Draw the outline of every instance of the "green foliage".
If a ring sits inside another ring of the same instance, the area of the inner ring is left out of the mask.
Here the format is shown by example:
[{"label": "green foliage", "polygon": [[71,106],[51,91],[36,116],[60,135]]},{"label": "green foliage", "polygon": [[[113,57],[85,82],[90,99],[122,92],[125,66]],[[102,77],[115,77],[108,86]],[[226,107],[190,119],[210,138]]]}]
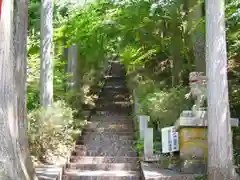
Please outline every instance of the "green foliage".
[{"label": "green foliage", "polygon": [[145,114],[149,115],[151,118],[151,123],[157,124],[159,126],[157,127],[162,127],[171,126],[176,120],[179,116],[182,111],[182,110],[187,109],[191,106],[189,101],[185,99],[185,95],[187,92],[187,88],[180,87],[176,88],[164,89],[159,89],[153,84],[155,83],[147,84],[143,83],[137,88],[138,96],[139,98],[140,96],[140,102],[142,106],[142,113]]},{"label": "green foliage", "polygon": [[[188,79],[188,72],[194,68],[192,46],[189,40],[192,34],[198,30],[204,33],[204,19],[201,19],[195,26],[190,26],[187,21],[187,16],[189,9],[184,6],[183,1],[158,1],[160,2],[141,0],[117,1],[97,0],[90,4],[82,8],[75,9],[66,0],[54,1],[55,6],[54,13],[54,99],[57,100],[63,99],[70,104],[71,107],[81,109],[81,104],[93,104],[94,97],[91,95],[90,88],[98,82],[106,60],[113,54],[119,54],[122,62],[125,66],[128,74],[136,74],[129,79],[130,88],[135,89],[142,105],[142,113],[147,114],[151,116],[151,123],[161,127],[172,125],[176,120],[183,109],[188,109],[191,102],[187,101],[183,96],[188,92],[187,87],[181,86],[172,87],[171,76],[172,76],[171,57],[177,53],[181,67],[179,72],[182,76],[181,80]],[[27,104],[30,111],[29,116],[34,118],[29,120],[32,129],[31,133],[38,128],[43,128],[41,125],[37,128],[40,117],[40,113],[47,110],[39,110],[39,80],[40,58],[39,54],[40,6],[40,0],[30,0],[29,5],[29,14],[28,69],[28,99]],[[228,55],[235,58],[235,62],[239,62],[236,56],[240,53],[240,17],[239,12],[240,4],[239,0],[229,0],[226,9],[227,29]],[[73,92],[65,93],[65,82],[69,77],[64,71],[64,67],[66,63],[66,57],[63,57],[63,46],[68,47],[75,42],[79,47],[79,77],[81,77],[81,86],[78,92]],[[235,63],[231,71],[234,77],[230,79],[231,110],[234,115],[239,116],[240,102],[239,85],[238,81],[231,80],[239,76],[240,70]],[[38,134],[39,143],[44,143],[48,137],[40,137]],[[70,113],[70,109],[66,106],[62,105],[57,106],[59,109],[64,108]],[[68,122],[64,122],[71,127],[72,120],[69,114]],[[141,142],[138,143],[137,149],[142,149]],[[140,73],[141,69],[144,69],[144,73]],[[34,146],[40,148],[40,144]],[[67,41],[64,46],[63,40]],[[46,144],[41,147],[47,148]],[[52,119],[46,117],[43,119]],[[72,141],[67,138],[66,141]]]},{"label": "green foliage", "polygon": [[27,104],[28,110],[32,110],[38,107],[39,105],[39,86],[40,68],[40,56],[38,52],[39,52],[39,47],[37,39],[35,35],[32,35],[30,41],[28,41],[28,56],[27,67],[28,65],[27,74],[27,86],[28,84],[27,91]]},{"label": "green foliage", "polygon": [[37,87],[35,87],[32,85],[33,86],[28,86],[27,93],[27,106],[28,110],[32,110],[38,108],[40,103],[39,100],[39,92]]},{"label": "green foliage", "polygon": [[136,143],[135,141],[135,146],[136,150],[141,158],[143,156],[144,148],[144,143],[143,139],[137,139]]},{"label": "green foliage", "polygon": [[28,135],[29,137],[30,149],[33,155],[39,159],[43,160],[52,153],[58,152],[60,147],[65,148],[71,147],[74,140],[73,136],[75,132],[74,129],[76,125],[82,127],[86,124],[84,121],[78,121],[73,119],[73,115],[74,111],[63,101],[56,101],[52,106],[47,109],[39,108],[34,110],[28,114],[29,128]]},{"label": "green foliage", "polygon": [[[139,156],[142,157],[144,152],[144,143],[143,139],[138,138],[135,143],[135,147],[137,152],[138,152]],[[153,148],[154,154],[159,154],[160,153],[160,149],[155,147],[159,145],[159,142],[158,141],[154,141],[154,150]]]},{"label": "green foliage", "polygon": [[228,43],[228,47],[229,55],[230,57],[234,56],[239,55],[240,49],[240,11],[240,1],[238,0],[230,0],[226,7],[226,13],[227,25]]},{"label": "green foliage", "polygon": [[[68,41],[68,45],[74,42],[81,42],[81,57],[89,66],[93,66],[100,61],[104,60],[107,55],[114,52],[120,54],[123,62],[127,68],[133,69],[138,66],[148,68],[148,65],[161,61],[164,61],[167,57],[171,56],[174,50],[180,51],[181,61],[184,61],[185,68],[191,69],[193,65],[191,59],[193,59],[192,52],[192,46],[189,42],[189,37],[198,30],[204,32],[204,20],[202,19],[192,26],[188,24],[187,19],[188,11],[192,10],[185,7],[182,1],[156,2],[142,0],[132,1],[126,1],[116,2],[99,0],[81,9],[78,9],[68,16],[68,21],[64,21],[64,26],[59,27],[56,33],[59,39],[64,35]],[[231,0],[226,9],[228,29],[228,37],[230,56],[234,55],[239,50],[238,39],[239,30],[238,26],[239,12],[239,2],[236,0]]]},{"label": "green foliage", "polygon": [[195,177],[195,180],[207,180],[207,175],[199,175]]}]

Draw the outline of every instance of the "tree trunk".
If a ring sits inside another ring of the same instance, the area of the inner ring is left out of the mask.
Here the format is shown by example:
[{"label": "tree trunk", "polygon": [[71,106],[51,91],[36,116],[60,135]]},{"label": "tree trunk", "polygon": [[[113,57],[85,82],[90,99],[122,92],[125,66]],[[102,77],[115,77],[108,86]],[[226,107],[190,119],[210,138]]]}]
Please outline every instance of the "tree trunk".
[{"label": "tree trunk", "polygon": [[233,160],[232,137],[230,122],[229,105],[228,89],[227,72],[227,64],[226,41],[225,21],[224,14],[224,0],[207,0],[206,5],[206,52],[208,83],[208,180],[235,180],[235,174],[233,168]]},{"label": "tree trunk", "polygon": [[182,67],[181,57],[180,53],[181,53],[182,42],[181,35],[181,31],[179,27],[179,23],[177,17],[177,11],[175,8],[172,15],[173,19],[171,22],[171,29],[172,33],[171,42],[172,63],[172,85],[174,86],[179,85],[179,84],[181,80],[181,65]]},{"label": "tree trunk", "polygon": [[[68,66],[67,68],[68,53],[68,48],[66,47],[66,43],[67,41],[65,36],[63,42],[62,57],[65,63],[64,66],[64,73],[67,74],[67,70]],[[66,93],[67,89],[67,82],[66,77],[65,75],[64,82],[64,90]]]},{"label": "tree trunk", "polygon": [[17,100],[16,104],[17,108],[16,115],[16,120],[18,124],[19,140],[21,155],[23,159],[23,164],[26,168],[29,179],[36,179],[35,171],[33,165],[30,154],[27,134],[27,130],[28,124],[27,120],[26,97],[26,79],[27,57],[27,36],[28,14],[28,0],[14,0],[15,9],[14,20],[15,29],[14,36],[14,56],[15,62],[14,60],[15,86]]},{"label": "tree trunk", "polygon": [[1,70],[0,79],[0,88],[1,86],[0,95],[0,134],[1,132],[0,139],[1,148],[0,153],[0,180],[27,180],[29,179],[25,165],[24,159],[21,152],[19,142],[20,144],[18,133],[18,122],[16,118],[17,114],[17,102],[16,95],[15,82],[15,75],[14,71],[15,69],[14,65],[16,65],[15,60],[13,54],[14,53],[13,46],[13,28],[14,30],[13,21],[13,0],[3,0],[2,8],[2,12],[0,22],[0,72]]},{"label": "tree trunk", "polygon": [[206,72],[205,53],[205,44],[204,27],[203,22],[200,22],[203,17],[202,6],[202,5],[201,1],[197,0],[188,0],[188,27],[191,32],[191,37],[194,53],[195,59],[195,63],[196,71],[200,72],[204,72],[204,75]]},{"label": "tree trunk", "polygon": [[69,83],[70,81],[69,86],[70,90],[77,90],[79,82],[78,81],[79,77],[78,76],[78,49],[77,45],[72,45],[69,47],[68,54],[68,72],[71,76],[71,80],[70,78]]},{"label": "tree trunk", "polygon": [[40,102],[43,107],[46,107],[52,105],[53,99],[53,70],[52,49],[52,43],[53,29],[52,25],[53,11],[53,4],[52,0],[41,0],[42,4],[41,5],[41,42],[40,46],[41,50],[41,57],[40,88]]}]

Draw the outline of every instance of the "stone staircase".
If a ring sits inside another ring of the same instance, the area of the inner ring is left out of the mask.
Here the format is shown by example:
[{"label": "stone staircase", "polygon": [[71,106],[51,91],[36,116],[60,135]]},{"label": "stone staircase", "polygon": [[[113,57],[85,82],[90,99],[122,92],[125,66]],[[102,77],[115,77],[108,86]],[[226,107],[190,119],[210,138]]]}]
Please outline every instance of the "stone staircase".
[{"label": "stone staircase", "polygon": [[131,112],[131,105],[129,99],[129,94],[125,84],[124,74],[124,70],[118,61],[113,61],[109,75],[105,77],[106,81],[100,96],[96,103],[95,111],[89,120],[89,124],[81,137],[77,140],[75,149],[72,153],[69,163],[64,171],[63,179],[66,180],[140,180],[140,169],[137,154],[134,148],[134,130],[133,123],[129,116]]}]

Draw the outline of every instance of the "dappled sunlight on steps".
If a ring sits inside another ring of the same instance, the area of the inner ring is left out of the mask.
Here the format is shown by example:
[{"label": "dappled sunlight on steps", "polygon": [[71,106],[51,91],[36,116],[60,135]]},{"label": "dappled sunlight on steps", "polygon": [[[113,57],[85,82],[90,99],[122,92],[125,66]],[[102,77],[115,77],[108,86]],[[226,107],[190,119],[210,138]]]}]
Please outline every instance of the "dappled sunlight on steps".
[{"label": "dappled sunlight on steps", "polygon": [[95,113],[91,117],[81,137],[79,137],[76,143],[75,150],[71,153],[70,162],[64,172],[63,180],[141,180],[140,171],[137,153],[134,146],[134,128],[133,123],[129,116],[131,113],[131,104],[129,100],[129,93],[125,83],[124,71],[121,65],[117,62],[112,63],[112,67],[109,75],[105,76],[106,80],[105,86],[103,88],[100,96],[96,103]]}]

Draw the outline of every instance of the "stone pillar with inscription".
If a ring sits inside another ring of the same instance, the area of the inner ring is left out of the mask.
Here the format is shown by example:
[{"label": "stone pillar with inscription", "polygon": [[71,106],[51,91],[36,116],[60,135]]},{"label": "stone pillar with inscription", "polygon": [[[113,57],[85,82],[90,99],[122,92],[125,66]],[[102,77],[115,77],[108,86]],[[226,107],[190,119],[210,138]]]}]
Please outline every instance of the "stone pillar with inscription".
[{"label": "stone pillar with inscription", "polygon": [[144,132],[144,157],[146,158],[152,156],[153,156],[153,128],[146,128]]}]

